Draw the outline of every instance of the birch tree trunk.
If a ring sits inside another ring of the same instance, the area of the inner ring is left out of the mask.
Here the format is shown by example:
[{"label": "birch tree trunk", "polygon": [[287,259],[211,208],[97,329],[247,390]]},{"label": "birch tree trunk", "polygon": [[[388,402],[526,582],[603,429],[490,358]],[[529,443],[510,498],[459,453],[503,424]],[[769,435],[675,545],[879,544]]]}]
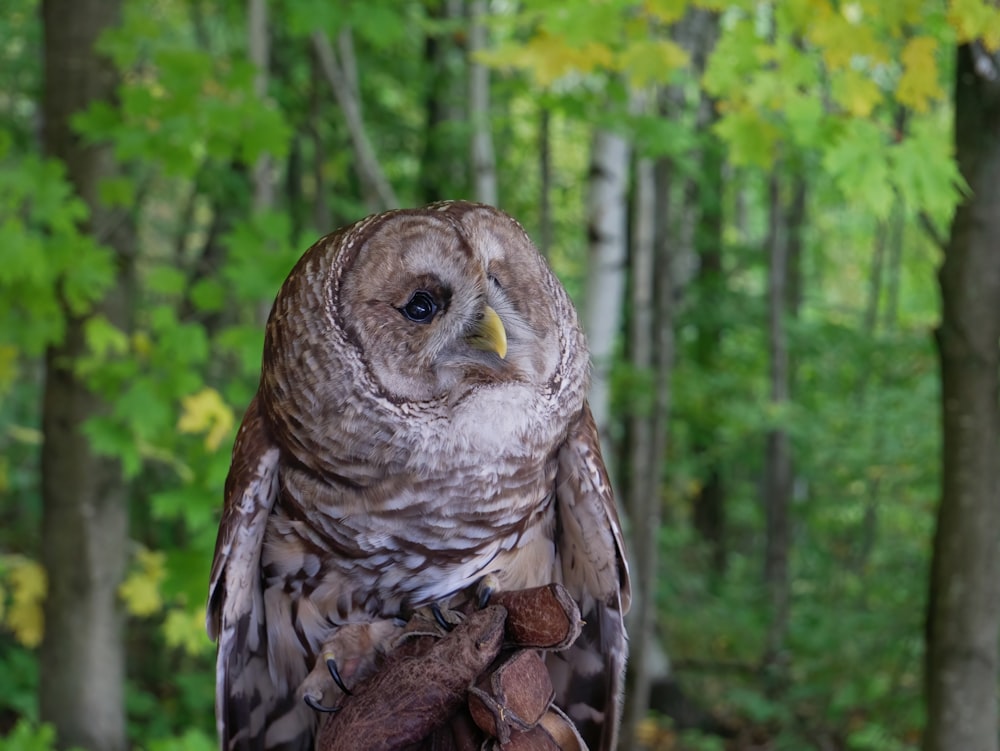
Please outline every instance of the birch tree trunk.
[{"label": "birch tree trunk", "polygon": [[553,232],[553,226],[551,200],[552,184],[551,129],[551,112],[544,104],[539,111],[539,181],[540,185],[539,210],[539,240],[538,247],[543,256],[548,258],[551,252]]},{"label": "birch tree trunk", "polygon": [[320,67],[332,90],[343,115],[350,137],[355,158],[356,167],[368,210],[374,212],[397,208],[399,204],[393,189],[379,163],[365,128],[357,82],[356,66],[350,29],[343,29],[338,36],[337,50],[335,51],[326,32],[318,31],[313,33],[312,42]]},{"label": "birch tree trunk", "polygon": [[472,127],[471,152],[471,163],[473,183],[473,193],[475,200],[492,205],[496,205],[498,198],[497,178],[490,115],[489,70],[475,59],[476,53],[487,48],[487,30],[483,20],[486,13],[486,0],[472,0],[469,7],[469,117]]},{"label": "birch tree trunk", "polygon": [[939,276],[943,314],[936,334],[942,376],[942,496],[934,541],[927,622],[926,687],[928,722],[924,740],[925,751],[998,751],[997,673],[1000,618],[1000,482],[1000,350],[1000,246],[1000,55],[989,55],[978,42],[958,47],[955,94],[955,137],[959,168],[970,189],[956,211]]},{"label": "birch tree trunk", "polygon": [[[622,748],[631,748],[635,746],[639,726],[648,711],[651,682],[647,650],[655,637],[655,583],[658,560],[657,542],[660,523],[660,461],[654,436],[655,420],[655,398],[649,400],[650,409],[641,410],[634,404],[629,423],[629,478],[626,508],[633,523],[630,554],[633,577],[633,608],[629,618],[630,666],[625,716],[622,732]],[[642,157],[636,162],[635,175],[632,254],[630,267],[631,311],[629,338],[630,362],[636,373],[653,375],[656,338],[661,321],[657,321],[654,300],[655,286],[655,244],[656,199],[653,161]],[[650,386],[655,389],[657,384],[651,377]]]},{"label": "birch tree trunk", "polygon": [[[250,58],[256,71],[254,82],[254,92],[258,101],[262,102],[267,98],[269,81],[270,57],[268,14],[266,0],[248,0],[248,45]],[[275,197],[274,161],[272,155],[265,153],[260,155],[252,169],[253,199],[253,208],[256,212],[273,208]]]},{"label": "birch tree trunk", "polygon": [[597,130],[593,136],[588,187],[588,234],[589,240],[587,289],[584,307],[584,324],[588,337],[593,364],[590,398],[590,404],[600,432],[606,461],[613,462],[609,432],[610,414],[610,374],[617,338],[621,329],[627,257],[627,210],[626,197],[630,147],[624,137],[606,130]]},{"label": "birch tree trunk", "polygon": [[[125,571],[128,525],[126,488],[118,462],[94,453],[81,428],[87,419],[103,411],[104,405],[77,376],[74,363],[87,352],[83,320],[63,305],[66,324],[64,339],[46,350],[42,416],[43,444],[41,458],[43,561],[48,577],[44,637],[39,656],[40,718],[56,727],[59,748],[72,746],[103,751],[121,751],[127,747],[124,701],[125,658],[124,615],[117,593]],[[124,210],[101,206],[98,184],[118,173],[109,147],[91,145],[71,131],[70,118],[96,101],[112,102],[118,78],[110,61],[98,56],[94,46],[102,31],[118,23],[121,10],[118,0],[43,0],[42,7],[44,54],[44,87],[42,97],[43,144],[46,155],[63,160],[70,183],[90,209],[87,230],[115,252],[119,281],[94,311],[127,332],[132,314],[132,275],[135,240],[133,218]]]},{"label": "birch tree trunk", "polygon": [[[262,102],[267,98],[269,79],[270,53],[267,0],[248,0],[247,16],[248,20],[248,46],[250,58],[255,68],[254,91],[257,101]],[[255,215],[271,210],[275,202],[275,166],[273,156],[268,153],[261,153],[251,170],[252,210]],[[267,321],[271,306],[269,302],[261,302],[257,307],[256,313],[258,322],[263,325]]]}]

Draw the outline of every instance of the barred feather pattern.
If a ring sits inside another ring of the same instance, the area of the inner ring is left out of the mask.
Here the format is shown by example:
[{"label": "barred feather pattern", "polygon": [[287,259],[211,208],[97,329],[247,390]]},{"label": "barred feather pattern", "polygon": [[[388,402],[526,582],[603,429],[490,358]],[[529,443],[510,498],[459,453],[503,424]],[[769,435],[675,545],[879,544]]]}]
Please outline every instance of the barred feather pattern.
[{"label": "barred feather pattern", "polygon": [[[588,356],[582,331],[567,295],[516,220],[491,207],[463,201],[372,216],[317,242],[293,269],[279,293],[268,321],[259,391],[248,409],[235,444],[210,584],[207,630],[218,642],[216,707],[221,747],[225,749],[311,749],[317,718],[302,700],[303,684],[324,647],[354,625],[397,619],[426,604],[459,605],[487,573],[508,590],[561,580],[579,603],[587,626],[574,648],[549,658],[558,703],[576,721],[591,749],[611,750],[615,744],[626,650],[623,616],[629,605],[628,571],[617,513],[586,400]],[[429,321],[410,314],[408,305],[418,291],[434,302]],[[499,318],[502,335],[488,322]]]}]

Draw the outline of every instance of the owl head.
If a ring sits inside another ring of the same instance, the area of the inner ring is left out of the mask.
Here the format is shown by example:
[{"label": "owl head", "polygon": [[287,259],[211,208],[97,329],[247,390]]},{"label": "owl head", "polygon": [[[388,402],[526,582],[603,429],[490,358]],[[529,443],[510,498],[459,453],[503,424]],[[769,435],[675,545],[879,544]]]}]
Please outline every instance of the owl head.
[{"label": "owl head", "polygon": [[[519,223],[503,212],[489,206],[465,202],[444,202],[422,208],[394,211],[372,216],[320,240],[300,260],[278,295],[268,323],[264,370],[286,375],[273,381],[274,388],[298,387],[312,390],[329,383],[368,385],[385,399],[398,403],[456,402],[473,390],[517,382],[542,386],[559,377],[568,364],[585,368],[586,352],[576,315],[564,291]],[[309,397],[319,400],[329,396],[329,390]]]}]

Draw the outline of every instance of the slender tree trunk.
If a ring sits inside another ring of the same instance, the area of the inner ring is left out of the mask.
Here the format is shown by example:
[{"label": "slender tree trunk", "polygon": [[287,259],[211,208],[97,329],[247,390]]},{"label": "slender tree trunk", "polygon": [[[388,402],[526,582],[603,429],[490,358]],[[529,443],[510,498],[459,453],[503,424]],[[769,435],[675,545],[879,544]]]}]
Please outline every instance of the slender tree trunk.
[{"label": "slender tree trunk", "polygon": [[[635,746],[638,727],[648,711],[651,679],[646,653],[655,638],[655,587],[658,558],[657,545],[660,518],[659,457],[655,453],[653,434],[655,415],[653,409],[641,409],[635,404],[629,423],[629,474],[627,507],[633,526],[630,549],[633,578],[633,606],[629,620],[630,652],[631,668],[628,675],[627,704],[621,744],[624,749]],[[630,362],[635,372],[653,375],[655,339],[657,331],[654,304],[655,280],[655,240],[656,202],[653,160],[642,158],[636,162],[631,262],[630,266],[631,312],[629,338]]]},{"label": "slender tree trunk", "polygon": [[587,290],[584,322],[589,341],[593,365],[590,400],[595,420],[600,430],[605,456],[609,461],[612,456],[609,428],[610,424],[610,374],[617,338],[621,329],[627,255],[627,213],[626,198],[630,144],[621,136],[606,130],[597,130],[593,136],[588,191],[588,234],[589,242]]},{"label": "slender tree trunk", "polygon": [[323,98],[320,93],[319,81],[323,75],[323,66],[315,49],[310,57],[311,77],[309,92],[309,127],[313,148],[312,171],[315,193],[313,198],[312,219],[316,229],[322,233],[330,232],[334,227],[334,221],[327,196],[328,188],[325,168],[326,162],[326,146],[324,124]]},{"label": "slender tree trunk", "polygon": [[[254,91],[257,101],[262,102],[266,100],[268,93],[270,66],[270,47],[267,4],[266,0],[248,0],[247,12],[248,22],[248,46],[250,57],[255,69]],[[275,205],[275,164],[272,154],[262,153],[251,169],[252,209],[255,215],[270,211]],[[266,322],[270,312],[270,301],[262,302],[257,306],[257,322],[262,325]]]},{"label": "slender tree trunk", "polygon": [[487,204],[496,205],[498,198],[497,179],[490,113],[489,69],[475,60],[476,53],[487,48],[487,30],[483,20],[486,13],[486,0],[471,0],[469,7],[469,119],[472,125],[471,157],[470,162],[473,175],[473,194],[476,200]]},{"label": "slender tree trunk", "polygon": [[1000,69],[1000,56],[990,55],[976,42],[958,48],[955,96],[955,130],[958,164],[971,190],[956,212],[939,277],[942,299],[942,318],[937,333],[942,382],[942,495],[934,541],[927,626],[926,683],[928,722],[924,743],[925,751],[998,751],[997,675],[1000,608],[1000,398],[998,342],[1000,338]]},{"label": "slender tree trunk", "polygon": [[367,207],[372,211],[382,211],[398,207],[399,203],[393,189],[379,163],[365,128],[356,78],[356,66],[350,29],[344,29],[338,36],[337,50],[335,51],[326,33],[319,31],[313,33],[312,42],[320,67],[332,90],[343,115],[353,148],[356,168]]},{"label": "slender tree trunk", "polygon": [[[118,462],[94,454],[82,430],[83,422],[102,411],[102,402],[79,380],[73,365],[87,350],[83,319],[73,316],[65,305],[66,327],[64,339],[47,350],[42,416],[43,561],[48,575],[48,594],[45,605],[45,635],[39,657],[40,718],[56,727],[59,745],[114,751],[127,747],[124,707],[124,618],[117,591],[124,574],[128,526],[126,489]],[[110,147],[90,145],[71,131],[70,117],[96,101],[111,102],[117,79],[112,64],[94,51],[100,33],[118,22],[121,8],[117,0],[43,0],[42,7],[44,42],[43,139],[46,153],[63,161],[74,189],[91,210],[87,230],[115,252],[120,280],[95,311],[126,331],[131,317],[131,280],[135,237],[132,218],[122,210],[103,208],[98,197],[100,180],[117,174]]]},{"label": "slender tree trunk", "polygon": [[539,111],[539,173],[540,189],[539,212],[539,251],[548,258],[552,247],[553,225],[551,205],[552,171],[551,146],[551,111],[544,104]]},{"label": "slender tree trunk", "polygon": [[[250,58],[255,68],[254,91],[257,101],[264,101],[268,94],[270,62],[270,52],[267,4],[265,0],[248,0],[248,45]],[[253,207],[255,211],[268,210],[273,207],[275,196],[274,161],[272,155],[266,153],[260,155],[252,169],[253,195]]]},{"label": "slender tree trunk", "polygon": [[[435,32],[426,35],[424,51],[425,68],[429,74],[425,103],[426,117],[426,136],[419,179],[420,191],[424,201],[428,203],[468,194],[469,171],[466,166],[466,148],[456,148],[456,141],[463,137],[461,132],[465,113],[462,103],[466,98],[467,87],[464,83],[465,59],[454,39],[454,33]],[[427,13],[438,22],[459,23],[463,16],[463,0],[445,0],[428,4]]]},{"label": "slender tree trunk", "polygon": [[[780,675],[782,667],[781,663],[789,617],[789,581],[788,560],[791,540],[789,513],[792,484],[792,460],[789,434],[785,428],[773,428],[767,435],[765,460],[764,497],[766,529],[764,577],[771,609],[771,620],[767,636],[765,664]],[[770,399],[772,407],[779,411],[787,407],[790,397],[789,355],[786,327],[788,273],[789,269],[787,229],[783,210],[780,179],[776,173],[771,176],[769,185],[770,209],[768,246],[769,252],[768,305],[768,341],[770,365]]]},{"label": "slender tree trunk", "polygon": [[[723,321],[717,312],[718,300],[726,293],[722,252],[724,219],[723,204],[723,178],[724,160],[722,144],[712,133],[712,127],[718,118],[714,100],[703,91],[699,107],[697,122],[702,141],[699,157],[698,177],[688,182],[686,200],[694,216],[693,249],[699,261],[696,284],[699,291],[700,310],[694,356],[702,372],[711,372],[719,367],[718,360],[723,341]],[[721,464],[715,455],[716,437],[716,420],[709,412],[707,424],[701,424],[694,441],[694,450],[703,462],[701,487],[693,500],[693,522],[696,529],[710,547],[713,573],[719,578],[724,574],[727,564],[726,525],[726,488]]]}]

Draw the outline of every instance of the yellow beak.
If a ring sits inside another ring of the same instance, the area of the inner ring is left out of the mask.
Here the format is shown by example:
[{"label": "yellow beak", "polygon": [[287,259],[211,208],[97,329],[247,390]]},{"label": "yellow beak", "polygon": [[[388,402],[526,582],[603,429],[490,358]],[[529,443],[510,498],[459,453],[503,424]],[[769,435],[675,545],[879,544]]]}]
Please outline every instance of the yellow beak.
[{"label": "yellow beak", "polygon": [[486,306],[482,317],[476,325],[468,340],[471,346],[484,351],[493,352],[499,355],[501,359],[505,358],[507,351],[507,338],[505,329],[499,316],[492,307]]}]

